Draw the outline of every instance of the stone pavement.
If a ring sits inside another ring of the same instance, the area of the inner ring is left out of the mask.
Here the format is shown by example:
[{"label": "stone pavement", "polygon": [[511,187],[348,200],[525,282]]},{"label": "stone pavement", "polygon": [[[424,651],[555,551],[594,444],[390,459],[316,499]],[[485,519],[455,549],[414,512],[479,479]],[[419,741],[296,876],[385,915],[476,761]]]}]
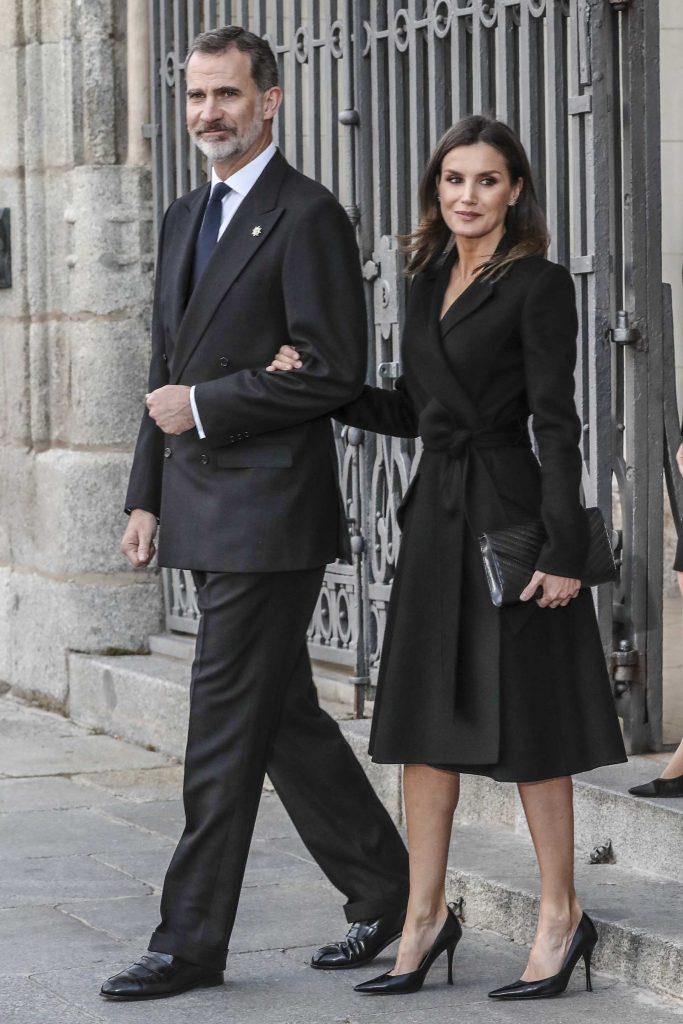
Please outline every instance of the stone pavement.
[{"label": "stone pavement", "polygon": [[97,995],[100,981],[141,953],[157,916],[159,891],[167,863],[181,827],[180,766],[168,757],[84,729],[63,718],[3,697],[0,705],[0,1024],[80,1024],[115,1021],[130,1024],[213,1024],[217,1022],[272,1024],[456,1024],[494,1024],[598,1021],[602,1024],[683,1024],[683,1005],[597,974],[592,997],[583,991],[583,972],[578,970],[568,993],[560,999],[532,1004],[493,1005],[485,996],[488,988],[516,977],[525,959],[525,949],[487,932],[468,929],[456,954],[456,986],[445,985],[445,960],[435,965],[422,992],[399,1000],[363,998],[352,992],[352,983],[389,968],[391,957],[384,956],[368,969],[351,973],[314,973],[307,965],[312,949],[327,939],[341,938],[345,930],[338,897],[309,856],[272,791],[264,793],[223,988],[194,992],[169,1000],[129,1004],[107,1003]]}]

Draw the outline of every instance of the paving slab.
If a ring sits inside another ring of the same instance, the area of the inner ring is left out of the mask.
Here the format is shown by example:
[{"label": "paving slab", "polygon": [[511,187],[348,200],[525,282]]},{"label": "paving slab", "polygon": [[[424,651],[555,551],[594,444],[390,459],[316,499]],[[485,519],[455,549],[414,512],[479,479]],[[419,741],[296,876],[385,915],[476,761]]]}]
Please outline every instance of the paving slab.
[{"label": "paving slab", "polygon": [[135,769],[112,770],[72,776],[72,781],[78,783],[92,803],[110,800],[112,795],[131,801],[158,801],[178,799],[182,791],[183,769],[182,764],[165,764],[160,766]]},{"label": "paving slab", "polygon": [[91,1024],[102,1019],[88,1012],[79,1009],[43,987],[32,978],[0,975],[0,1002],[3,1024],[60,1024]]},{"label": "paving slab", "polygon": [[102,932],[95,931],[72,916],[62,913],[58,909],[44,906],[0,910],[0,948],[2,952],[2,974],[27,975],[34,971],[46,971],[83,964],[92,965],[119,958],[123,945]]},{"label": "paving slab", "polygon": [[63,901],[86,900],[103,897],[110,899],[147,894],[153,890],[151,886],[126,875],[86,854],[64,857],[28,857],[3,860],[0,875],[0,907],[5,908],[35,905],[54,905]]},{"label": "paving slab", "polygon": [[26,855],[34,857],[58,857],[81,852],[85,850],[91,853],[108,852],[123,849],[149,849],[167,845],[167,838],[120,820],[115,820],[101,813],[97,809],[71,808],[59,811],[50,810],[7,814],[0,817],[0,862]]},{"label": "paving slab", "polygon": [[43,776],[28,778],[9,778],[5,777],[0,779],[0,813],[17,811],[58,810],[76,807],[87,807],[100,806],[111,801],[111,794],[103,791],[94,790],[79,784],[72,779],[60,776],[50,777]]}]

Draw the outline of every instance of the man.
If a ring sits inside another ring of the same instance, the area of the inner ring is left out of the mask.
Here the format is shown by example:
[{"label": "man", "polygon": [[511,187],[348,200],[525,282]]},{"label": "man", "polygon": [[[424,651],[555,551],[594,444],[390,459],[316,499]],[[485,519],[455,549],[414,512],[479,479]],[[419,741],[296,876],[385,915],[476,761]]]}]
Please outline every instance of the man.
[{"label": "man", "polygon": [[[330,880],[347,896],[348,939],[317,950],[311,965],[327,969],[365,964],[400,934],[407,895],[407,856],[403,843],[335,723],[318,706],[305,642],[326,563],[348,548],[329,413],[355,397],[364,381],[366,324],[358,255],[353,232],[341,207],[326,189],[292,169],[272,143],[272,122],[282,98],[274,57],[266,42],[238,27],[229,27],[197,36],[186,61],[188,131],[213,166],[210,183],[175,201],[165,214],[160,235],[153,316],[150,382],[125,505],[130,517],[121,548],[135,567],[149,564],[160,519],[159,564],[193,569],[201,615],[193,670],[184,791],[186,826],[167,872],[161,903],[161,922],[139,962],[104,983],[101,994],[112,999],[153,998],[220,983],[266,769],[302,838]],[[286,338],[302,353],[303,368],[295,375],[270,374],[263,369]]]}]

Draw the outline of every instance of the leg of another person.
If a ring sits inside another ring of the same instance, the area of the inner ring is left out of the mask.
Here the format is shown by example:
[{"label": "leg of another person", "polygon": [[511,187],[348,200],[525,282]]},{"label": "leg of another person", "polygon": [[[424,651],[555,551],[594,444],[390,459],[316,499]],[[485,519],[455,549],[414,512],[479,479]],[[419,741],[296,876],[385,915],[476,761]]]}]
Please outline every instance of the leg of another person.
[{"label": "leg of another person", "polygon": [[406,765],[403,773],[410,871],[410,892],[405,925],[392,974],[405,974],[416,969],[434,942],[447,917],[445,906],[445,880],[453,816],[459,799],[460,775],[424,765]]},{"label": "leg of another person", "polygon": [[519,784],[519,790],[539,865],[541,882],[541,902],[536,935],[522,980],[529,981],[552,977],[560,971],[574,933],[583,915],[574,889],[574,829],[572,780],[569,776],[540,782]]},{"label": "leg of another person", "polygon": [[683,777],[683,742],[682,740],[669,762],[661,773],[660,778],[665,779],[670,779]]}]

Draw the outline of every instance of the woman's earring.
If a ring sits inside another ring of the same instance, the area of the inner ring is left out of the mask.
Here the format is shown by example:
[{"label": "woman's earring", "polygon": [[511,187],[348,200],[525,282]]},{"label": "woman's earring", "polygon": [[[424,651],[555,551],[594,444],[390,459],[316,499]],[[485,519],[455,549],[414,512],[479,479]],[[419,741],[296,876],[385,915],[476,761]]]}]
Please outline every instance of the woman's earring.
[{"label": "woman's earring", "polygon": [[438,192],[436,192],[435,195],[435,199],[437,203],[440,203],[440,196]]}]

